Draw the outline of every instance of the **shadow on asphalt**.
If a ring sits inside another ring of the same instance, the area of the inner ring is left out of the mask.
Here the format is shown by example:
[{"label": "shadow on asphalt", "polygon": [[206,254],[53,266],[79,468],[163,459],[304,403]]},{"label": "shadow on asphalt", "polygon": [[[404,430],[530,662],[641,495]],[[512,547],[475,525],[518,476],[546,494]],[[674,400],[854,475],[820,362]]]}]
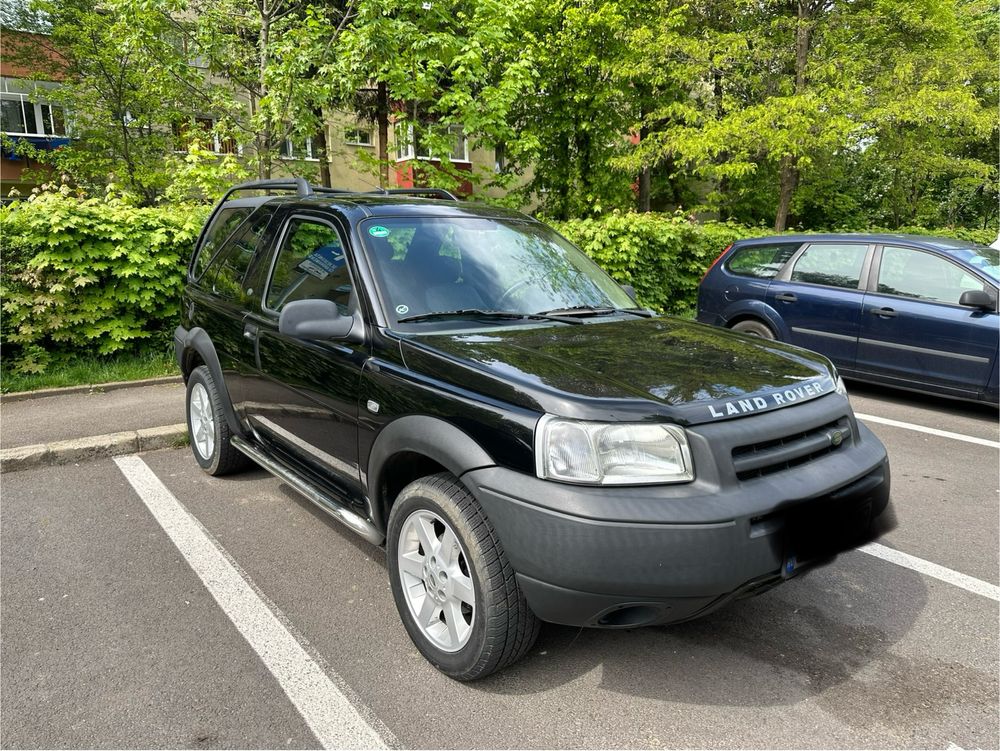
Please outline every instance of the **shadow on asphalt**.
[{"label": "shadow on asphalt", "polygon": [[[759,706],[790,705],[850,684],[848,704],[855,705],[864,693],[859,676],[871,663],[898,663],[889,650],[908,632],[927,603],[926,585],[918,574],[895,566],[876,577],[866,576],[871,566],[822,567],[757,597],[740,601],[698,620],[675,625],[619,631],[544,626],[538,642],[527,658],[504,672],[471,685],[478,690],[503,694],[535,694],[568,683],[600,666],[602,689],[664,701],[698,705]],[[900,686],[879,684],[878,692],[911,691],[924,682],[927,666],[903,665],[898,668]],[[906,596],[887,596],[883,583]],[[853,710],[863,715],[863,705]],[[875,703],[884,708],[885,698]]]}]

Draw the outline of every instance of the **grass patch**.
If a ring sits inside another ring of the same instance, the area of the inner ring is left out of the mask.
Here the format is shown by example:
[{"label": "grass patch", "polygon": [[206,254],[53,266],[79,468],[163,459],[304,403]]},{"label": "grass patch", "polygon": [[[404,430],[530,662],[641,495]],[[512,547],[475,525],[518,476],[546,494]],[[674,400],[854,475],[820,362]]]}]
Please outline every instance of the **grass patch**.
[{"label": "grass patch", "polygon": [[164,352],[147,352],[136,354],[119,354],[109,357],[79,358],[60,363],[52,363],[43,374],[23,374],[10,372],[4,367],[0,381],[0,392],[7,393],[52,388],[136,380],[162,376],[179,374],[179,369],[173,354]]}]

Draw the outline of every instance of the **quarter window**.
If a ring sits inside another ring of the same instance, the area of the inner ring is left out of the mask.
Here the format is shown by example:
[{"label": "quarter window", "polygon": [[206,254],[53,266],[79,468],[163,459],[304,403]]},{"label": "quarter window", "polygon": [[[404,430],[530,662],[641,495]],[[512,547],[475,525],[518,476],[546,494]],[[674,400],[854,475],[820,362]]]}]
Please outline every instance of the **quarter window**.
[{"label": "quarter window", "polygon": [[275,263],[265,302],[269,309],[279,312],[287,302],[306,299],[325,299],[336,303],[342,314],[348,315],[352,288],[343,245],[337,232],[328,225],[302,218],[296,218],[291,221]]},{"label": "quarter window", "polygon": [[888,246],[883,248],[879,271],[878,290],[881,293],[956,304],[964,291],[985,289],[984,283],[957,265],[931,254],[910,248]]},{"label": "quarter window", "polygon": [[242,207],[238,208],[225,208],[220,211],[206,233],[204,241],[192,268],[193,278],[197,279],[201,277],[219,248],[250,213],[250,207]]},{"label": "quarter window", "polygon": [[271,216],[271,211],[263,208],[228,239],[211,263],[206,276],[211,279],[212,290],[222,298],[235,299],[243,299],[243,281],[250,263],[259,247]]},{"label": "quarter window", "polygon": [[791,275],[791,281],[852,289],[858,289],[862,269],[868,248],[866,244],[831,244],[814,244],[806,249],[796,262]]},{"label": "quarter window", "polygon": [[761,245],[746,246],[736,250],[727,262],[726,266],[730,272],[738,275],[769,279],[774,278],[800,245],[795,244]]}]

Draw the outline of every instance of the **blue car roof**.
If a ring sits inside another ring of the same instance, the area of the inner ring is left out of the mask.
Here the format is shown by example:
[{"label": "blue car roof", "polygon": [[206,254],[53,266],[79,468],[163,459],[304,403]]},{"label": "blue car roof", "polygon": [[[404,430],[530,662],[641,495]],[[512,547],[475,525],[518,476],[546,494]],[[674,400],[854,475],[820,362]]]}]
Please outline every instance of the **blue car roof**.
[{"label": "blue car roof", "polygon": [[742,239],[735,242],[734,246],[781,243],[800,243],[810,241],[856,241],[881,243],[898,242],[902,241],[914,246],[943,251],[979,247],[975,242],[950,238],[912,234],[890,233],[816,233],[814,234],[788,234]]}]

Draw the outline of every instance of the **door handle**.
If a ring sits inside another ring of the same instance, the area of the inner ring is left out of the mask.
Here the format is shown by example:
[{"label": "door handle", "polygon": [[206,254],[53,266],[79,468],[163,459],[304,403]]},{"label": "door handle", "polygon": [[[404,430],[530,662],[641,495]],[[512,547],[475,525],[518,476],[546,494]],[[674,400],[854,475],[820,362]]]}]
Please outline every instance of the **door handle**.
[{"label": "door handle", "polygon": [[797,301],[797,296],[792,293],[778,293],[775,299],[782,302],[793,302]]},{"label": "door handle", "polygon": [[874,315],[884,318],[892,318],[898,315],[894,309],[886,307],[881,308],[872,308],[871,311]]},{"label": "door handle", "polygon": [[259,329],[257,325],[252,323],[246,323],[243,334],[244,338],[252,341],[256,339],[258,334]]}]

